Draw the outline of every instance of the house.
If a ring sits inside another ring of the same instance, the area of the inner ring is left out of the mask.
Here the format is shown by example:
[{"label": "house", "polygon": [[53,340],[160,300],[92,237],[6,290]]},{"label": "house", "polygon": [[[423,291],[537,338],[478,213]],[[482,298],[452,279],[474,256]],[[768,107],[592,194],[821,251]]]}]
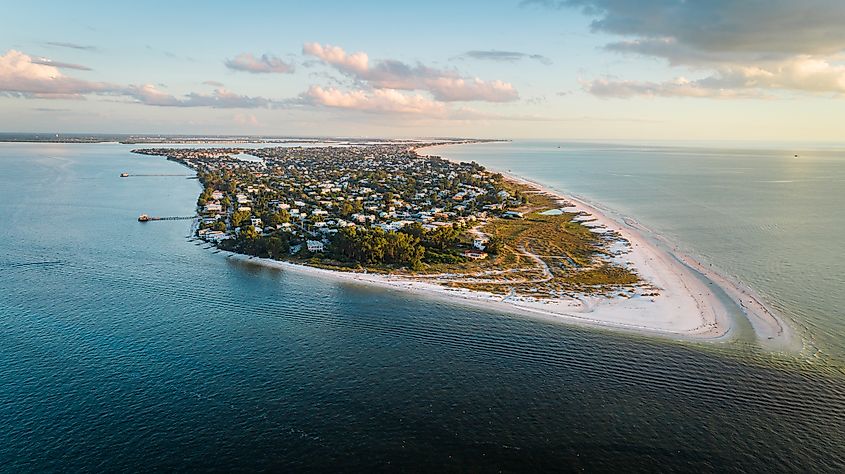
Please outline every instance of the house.
[{"label": "house", "polygon": [[473,247],[478,250],[482,250],[482,252],[485,248],[485,244],[487,243],[487,239],[485,238],[478,237],[473,240]]},{"label": "house", "polygon": [[306,241],[307,249],[309,252],[323,252],[324,250],[324,244],[320,241],[312,240],[308,240]]},{"label": "house", "polygon": [[479,250],[466,250],[462,253],[464,257],[474,260],[479,260],[486,259],[488,255],[487,253]]},{"label": "house", "polygon": [[214,190],[211,195],[212,199],[217,200],[221,200],[224,196],[224,195],[221,191],[217,190]]},{"label": "house", "polygon": [[220,231],[211,231],[204,234],[203,238],[208,241],[220,242],[221,241],[229,238],[229,235],[224,232]]},{"label": "house", "polygon": [[222,212],[222,205],[218,203],[209,203],[205,205],[205,212],[210,213]]}]

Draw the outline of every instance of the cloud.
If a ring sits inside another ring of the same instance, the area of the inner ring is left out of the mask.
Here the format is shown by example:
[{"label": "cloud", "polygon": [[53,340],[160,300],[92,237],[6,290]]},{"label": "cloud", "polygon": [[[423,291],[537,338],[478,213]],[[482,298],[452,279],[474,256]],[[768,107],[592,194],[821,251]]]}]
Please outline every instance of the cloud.
[{"label": "cloud", "polygon": [[560,7],[570,6],[580,8],[588,15],[597,17],[591,24],[592,30],[611,34],[649,38],[674,38],[678,43],[700,51],[723,52],[747,52],[767,54],[830,54],[845,50],[845,3],[838,0],[806,0],[799,2],[792,0],[721,0],[705,1],[667,0],[645,0],[634,2],[619,0],[566,0],[554,3]]},{"label": "cloud", "polygon": [[369,70],[369,59],[367,54],[363,52],[359,52],[348,54],[340,47],[329,45],[324,45],[314,42],[304,44],[303,49],[304,54],[316,57],[331,65],[335,66],[340,70],[344,72],[357,74],[362,76],[367,74]]},{"label": "cloud", "polygon": [[319,86],[311,86],[302,96],[303,102],[308,104],[367,112],[414,114],[434,116],[441,116],[446,114],[447,110],[443,103],[437,102],[418,94],[406,94],[393,89],[377,89],[370,91],[358,90],[344,91],[334,88],[323,88]]},{"label": "cloud", "polygon": [[606,50],[624,54],[633,54],[664,59],[672,66],[685,68],[694,73],[705,72],[705,77],[685,82],[680,78],[660,83],[597,80],[586,89],[600,93],[621,92],[602,96],[662,95],[667,96],[717,97],[772,97],[774,93],[790,92],[841,95],[845,90],[845,66],[842,61],[845,48],[845,2],[838,0],[807,0],[799,2],[791,0],[724,0],[702,1],[670,0],[645,0],[634,2],[619,0],[526,0],[523,5],[535,4],[553,8],[576,8],[594,18],[590,26],[594,32],[621,36],[625,39],[605,45]]},{"label": "cloud", "polygon": [[697,80],[691,80],[681,77],[665,82],[646,82],[599,79],[582,83],[585,90],[597,96],[606,97],[628,98],[640,95],[670,97],[754,98],[773,98],[772,94],[766,91],[779,90],[786,90],[815,93],[845,94],[845,66],[832,64],[806,55],[786,60],[753,65],[719,65],[713,74]]},{"label": "cloud", "polygon": [[552,64],[552,61],[547,57],[537,54],[530,54],[521,52],[494,50],[473,50],[465,52],[458,57],[465,58],[502,62],[507,62],[511,63],[527,59],[535,60],[547,65]]},{"label": "cloud", "polygon": [[709,87],[699,81],[694,81],[681,77],[669,81],[661,82],[600,79],[581,82],[584,90],[599,97],[606,98],[630,98],[638,96],[657,97],[724,98],[752,98],[756,96],[728,89]]},{"label": "cloud", "polygon": [[41,57],[39,58],[31,58],[32,63],[36,64],[52,66],[57,68],[68,69],[72,69],[86,71],[91,71],[92,69],[86,66],[71,63],[59,62],[46,58]]},{"label": "cloud", "polygon": [[371,88],[429,92],[437,101],[467,101],[508,102],[518,100],[519,94],[512,84],[497,80],[487,81],[478,78],[464,77],[455,72],[436,69],[421,64],[409,65],[397,60],[383,60],[370,64],[368,55],[363,52],[348,54],[340,47],[315,43],[306,43],[303,47],[303,54],[315,57],[332,66],[342,73]]},{"label": "cloud", "polygon": [[101,82],[95,82],[76,79],[62,74],[56,66],[49,64],[16,50],[10,50],[0,57],[0,92],[27,97],[52,98],[79,98],[82,94],[115,92],[121,87]]},{"label": "cloud", "polygon": [[222,88],[216,89],[210,94],[192,92],[180,98],[160,90],[151,84],[139,85],[133,85],[126,88],[123,93],[141,103],[148,105],[167,107],[201,107],[224,108],[265,108],[272,104],[271,100],[261,97],[254,97],[239,95]]},{"label": "cloud", "polygon": [[233,70],[242,71],[253,73],[292,73],[294,69],[293,65],[287,63],[276,56],[265,54],[260,57],[257,57],[250,53],[242,53],[231,59],[227,59],[225,62],[226,67]]},{"label": "cloud", "polygon": [[10,50],[0,57],[0,94],[28,98],[61,99],[80,99],[87,95],[94,94],[109,96],[127,97],[146,105],[177,107],[248,108],[259,108],[272,106],[273,101],[262,97],[253,97],[236,94],[221,87],[208,94],[192,92],[180,97],[162,91],[152,84],[123,86],[114,84],[81,80],[64,75],[52,62],[35,59],[28,55],[16,50]]},{"label": "cloud", "polygon": [[82,45],[74,43],[66,42],[46,42],[45,45],[64,48],[79,50],[92,51],[96,51],[99,49],[95,46],[89,45]]},{"label": "cloud", "polygon": [[212,80],[206,80],[208,81],[203,81],[202,84],[205,85],[216,87],[224,87],[224,84],[220,82]]}]

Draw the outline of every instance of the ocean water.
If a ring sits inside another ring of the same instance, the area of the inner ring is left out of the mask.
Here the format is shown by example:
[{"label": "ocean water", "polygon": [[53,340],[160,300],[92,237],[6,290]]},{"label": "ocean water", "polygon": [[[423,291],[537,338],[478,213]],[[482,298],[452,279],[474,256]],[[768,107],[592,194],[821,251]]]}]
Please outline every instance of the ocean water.
[{"label": "ocean water", "polygon": [[[834,307],[843,296],[825,270],[841,268],[834,246],[836,220],[817,207],[843,189],[824,180],[843,172],[837,156],[813,158],[801,174],[822,192],[807,198],[784,183],[754,184],[767,195],[754,198],[771,219],[750,211],[749,193],[734,188],[749,180],[726,173],[692,177],[701,166],[691,157],[661,161],[650,153],[612,148],[582,149],[561,159],[545,144],[504,148],[456,147],[483,163],[508,169],[601,201],[678,240],[741,277],[802,323],[823,356],[769,354],[741,344],[683,344],[489,312],[397,292],[295,274],[228,259],[188,239],[189,221],[137,223],[138,214],[189,215],[200,189],[197,181],[175,176],[119,178],[118,174],[178,174],[186,169],[160,158],[132,155],[125,145],[0,144],[0,472],[159,470],[310,470],[314,471],[443,470],[661,470],[715,472],[841,472],[845,467],[845,376],[841,368],[841,327]],[[790,165],[762,166],[759,156],[731,160],[704,154],[724,167],[775,169],[754,180],[779,182]],[[777,252],[799,248],[805,264],[783,273],[780,266],[799,262]],[[777,293],[782,277],[803,288]],[[716,259],[727,248],[746,262]],[[747,241],[767,233],[774,233],[767,245]],[[653,196],[673,196],[661,211]],[[712,219],[708,210],[743,219]],[[816,305],[798,312],[802,297]],[[603,176],[610,171],[639,178]],[[675,171],[651,169],[662,162]]]},{"label": "ocean water", "polygon": [[753,288],[796,329],[803,346],[803,357],[845,368],[845,251],[845,210],[845,147],[750,144],[717,147],[624,145],[541,141],[501,143],[432,148],[430,152],[461,161],[474,160],[490,168],[513,173],[597,203],[618,217],[632,217],[683,250]]}]

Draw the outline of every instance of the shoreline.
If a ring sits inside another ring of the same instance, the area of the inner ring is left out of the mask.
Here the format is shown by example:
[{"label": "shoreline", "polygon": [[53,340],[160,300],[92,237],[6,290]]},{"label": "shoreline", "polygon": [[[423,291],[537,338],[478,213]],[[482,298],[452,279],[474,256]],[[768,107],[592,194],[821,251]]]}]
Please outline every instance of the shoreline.
[{"label": "shoreline", "polygon": [[[528,296],[500,295],[479,291],[448,287],[409,275],[390,275],[319,268],[303,264],[224,251],[226,258],[343,281],[405,291],[425,297],[444,298],[454,302],[504,313],[523,315],[582,326],[664,337],[681,341],[720,342],[736,339],[738,317],[742,313],[752,326],[757,344],[771,350],[790,350],[792,333],[789,327],[773,313],[751,289],[734,282],[715,271],[709,269],[692,257],[669,250],[672,246],[667,240],[645,228],[632,219],[623,218],[621,222],[611,217],[596,204],[521,177],[502,172],[506,178],[552,196],[569,205],[560,205],[569,212],[583,212],[590,215],[591,227],[601,232],[605,229],[616,231],[629,245],[626,252],[610,260],[617,264],[631,268],[646,282],[660,289],[658,296],[604,296],[586,295],[570,298],[539,299]],[[709,285],[715,285],[724,295],[718,295]],[[734,304],[726,304],[726,297]]]},{"label": "shoreline", "polygon": [[[783,350],[791,352],[801,352],[800,342],[796,339],[794,329],[767,304],[759,294],[735,277],[731,277],[713,268],[712,264],[706,266],[696,257],[680,251],[677,245],[664,236],[644,226],[634,219],[617,213],[609,209],[603,209],[601,205],[582,197],[560,191],[538,182],[501,170],[495,170],[510,179],[575,204],[574,208],[586,212],[607,228],[615,230],[634,247],[636,241],[646,247],[650,247],[670,259],[667,264],[681,266],[703,278],[707,283],[717,286],[731,301],[738,312],[750,323],[757,344],[773,351]],[[429,148],[444,147],[448,145],[437,145]],[[731,321],[731,326],[735,326],[735,321]]]}]

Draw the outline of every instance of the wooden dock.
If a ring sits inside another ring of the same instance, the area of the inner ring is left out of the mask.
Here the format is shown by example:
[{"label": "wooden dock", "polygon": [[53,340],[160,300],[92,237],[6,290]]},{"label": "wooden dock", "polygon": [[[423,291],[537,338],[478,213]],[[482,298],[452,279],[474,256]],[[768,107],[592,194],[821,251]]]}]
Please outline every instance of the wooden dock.
[{"label": "wooden dock", "polygon": [[186,177],[190,178],[195,177],[195,175],[183,174],[139,174],[121,173],[120,178],[139,177]]},{"label": "wooden dock", "polygon": [[198,216],[174,216],[162,217],[150,216],[146,214],[143,214],[137,218],[139,222],[162,221],[188,220],[193,220]]}]

